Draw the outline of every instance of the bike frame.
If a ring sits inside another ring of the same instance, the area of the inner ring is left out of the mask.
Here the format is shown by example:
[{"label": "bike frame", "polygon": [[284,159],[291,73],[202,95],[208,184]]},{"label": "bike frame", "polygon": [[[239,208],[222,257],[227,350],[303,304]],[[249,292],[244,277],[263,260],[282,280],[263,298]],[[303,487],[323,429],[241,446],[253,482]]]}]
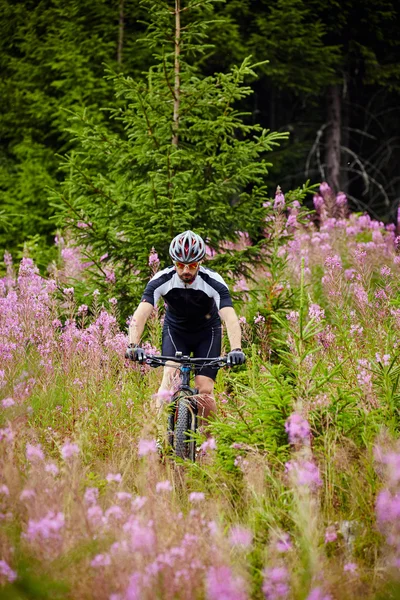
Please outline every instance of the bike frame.
[{"label": "bike frame", "polygon": [[[174,449],[176,455],[182,458],[190,458],[193,462],[195,459],[195,442],[193,435],[197,429],[197,419],[198,409],[196,397],[198,390],[190,386],[190,379],[191,373],[197,365],[206,366],[227,366],[227,357],[211,358],[192,358],[188,356],[183,356],[182,353],[177,352],[175,357],[170,357],[158,355],[146,355],[143,362],[153,367],[164,366],[169,366],[168,362],[178,363],[177,369],[179,369],[180,377],[180,383],[177,389],[172,396],[170,404],[170,413],[168,419],[168,440],[170,444]],[[185,429],[183,432],[181,419],[186,419]],[[185,398],[180,398],[182,392],[187,394]],[[186,414],[179,415],[184,411],[189,411],[190,415]],[[185,442],[181,440],[183,435],[187,438]],[[185,444],[188,445],[184,451]],[[169,365],[173,368],[175,365]],[[180,406],[184,403],[184,407]]]}]

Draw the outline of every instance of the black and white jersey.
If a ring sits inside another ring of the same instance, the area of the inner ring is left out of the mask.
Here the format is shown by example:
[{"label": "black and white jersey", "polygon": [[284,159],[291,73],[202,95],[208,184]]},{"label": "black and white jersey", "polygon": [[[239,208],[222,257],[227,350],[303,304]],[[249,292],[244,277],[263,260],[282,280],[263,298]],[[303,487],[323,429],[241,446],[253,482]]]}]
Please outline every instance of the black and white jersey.
[{"label": "black and white jersey", "polygon": [[210,269],[201,266],[195,279],[192,283],[184,283],[176,272],[175,266],[171,266],[157,273],[148,283],[141,300],[156,306],[160,298],[163,298],[167,306],[165,322],[173,327],[185,330],[189,327],[191,331],[214,325],[220,321],[218,313],[219,309],[232,305],[229,289],[221,276]]}]

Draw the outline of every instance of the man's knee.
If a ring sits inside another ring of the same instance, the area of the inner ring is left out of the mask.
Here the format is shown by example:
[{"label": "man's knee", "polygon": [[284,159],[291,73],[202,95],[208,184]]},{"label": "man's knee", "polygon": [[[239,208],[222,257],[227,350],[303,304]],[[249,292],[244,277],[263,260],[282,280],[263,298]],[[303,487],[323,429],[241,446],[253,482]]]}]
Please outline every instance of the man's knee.
[{"label": "man's knee", "polygon": [[214,382],[211,378],[204,376],[196,376],[195,383],[199,393],[198,402],[199,412],[199,416],[202,417],[207,418],[211,413],[216,412],[216,405],[213,393],[214,389]]},{"label": "man's knee", "polygon": [[203,394],[212,395],[214,390],[214,380],[208,377],[200,375],[198,375],[195,379],[195,383],[198,390],[199,390],[199,394]]}]

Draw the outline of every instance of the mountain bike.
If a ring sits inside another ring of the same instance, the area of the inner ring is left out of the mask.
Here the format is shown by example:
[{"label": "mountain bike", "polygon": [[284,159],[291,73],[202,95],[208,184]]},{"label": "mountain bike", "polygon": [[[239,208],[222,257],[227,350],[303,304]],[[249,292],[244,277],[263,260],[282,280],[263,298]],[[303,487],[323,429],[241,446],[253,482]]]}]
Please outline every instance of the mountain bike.
[{"label": "mountain bike", "polygon": [[197,366],[211,366],[220,367],[227,366],[227,357],[210,358],[192,358],[179,352],[173,357],[154,355],[146,355],[143,363],[153,367],[165,366],[169,361],[180,364],[175,369],[179,370],[180,382],[168,405],[168,418],[167,435],[168,445],[178,458],[196,460],[196,444],[195,435],[198,425],[198,407],[197,402],[198,390],[190,386],[190,376]]}]

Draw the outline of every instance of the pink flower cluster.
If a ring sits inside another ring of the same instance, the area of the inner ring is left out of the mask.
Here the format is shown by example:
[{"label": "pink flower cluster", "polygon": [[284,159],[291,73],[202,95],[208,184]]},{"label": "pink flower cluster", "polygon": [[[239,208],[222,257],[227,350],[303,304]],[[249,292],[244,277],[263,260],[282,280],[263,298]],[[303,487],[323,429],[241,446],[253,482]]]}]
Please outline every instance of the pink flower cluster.
[{"label": "pink flower cluster", "polygon": [[374,453],[378,468],[382,472],[386,486],[378,493],[376,501],[376,514],[378,526],[386,538],[387,545],[391,549],[393,566],[400,567],[400,448],[398,443],[394,449],[384,449],[376,445]]},{"label": "pink flower cluster", "polygon": [[309,441],[310,435],[310,426],[307,420],[303,418],[300,414],[296,413],[292,413],[287,420],[285,424],[285,429],[287,433],[291,444],[305,443]]},{"label": "pink flower cluster", "polygon": [[315,490],[322,485],[319,469],[315,463],[311,460],[296,459],[286,463],[285,468],[286,472],[293,478],[294,483],[298,486],[308,488],[311,490]]}]

